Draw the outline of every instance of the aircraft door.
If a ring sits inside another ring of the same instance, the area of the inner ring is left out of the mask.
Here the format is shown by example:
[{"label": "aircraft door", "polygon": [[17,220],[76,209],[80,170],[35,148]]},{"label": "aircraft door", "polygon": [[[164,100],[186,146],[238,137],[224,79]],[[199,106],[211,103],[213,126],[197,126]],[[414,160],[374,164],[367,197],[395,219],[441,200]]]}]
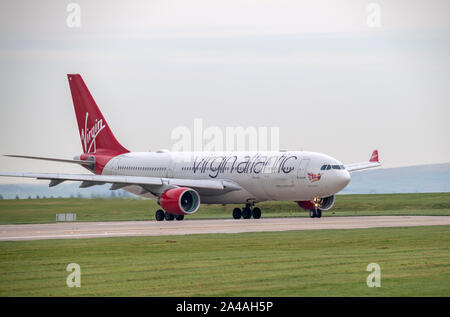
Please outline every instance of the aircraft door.
[{"label": "aircraft door", "polygon": [[297,175],[297,179],[299,183],[304,183],[307,177],[307,168],[310,162],[310,160],[309,158],[305,158],[301,160],[299,165],[298,168]]}]

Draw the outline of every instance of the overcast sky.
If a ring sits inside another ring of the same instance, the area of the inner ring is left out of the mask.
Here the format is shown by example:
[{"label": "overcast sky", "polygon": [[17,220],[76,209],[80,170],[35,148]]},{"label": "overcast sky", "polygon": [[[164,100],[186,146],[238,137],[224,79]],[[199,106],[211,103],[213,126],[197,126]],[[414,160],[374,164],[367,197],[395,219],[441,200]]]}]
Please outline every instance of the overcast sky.
[{"label": "overcast sky", "polygon": [[[377,147],[384,167],[450,162],[449,126],[450,104],[450,1],[403,0],[373,1],[247,1],[241,0],[163,1],[14,1],[2,0],[0,6],[0,154],[18,154],[71,158],[82,151],[66,74],[80,72],[119,141],[131,151],[145,151],[172,147],[171,131],[178,126],[193,128],[194,118],[202,118],[204,127],[279,127],[281,149],[301,149],[326,153],[345,163],[365,161]],[[0,157],[0,171],[86,172],[77,166]],[[81,7],[81,27],[68,27],[67,5],[73,2]],[[21,182],[25,181],[3,178],[0,182]],[[372,20],[377,9],[381,9],[378,20]],[[379,21],[381,27],[373,27],[373,21]]]}]

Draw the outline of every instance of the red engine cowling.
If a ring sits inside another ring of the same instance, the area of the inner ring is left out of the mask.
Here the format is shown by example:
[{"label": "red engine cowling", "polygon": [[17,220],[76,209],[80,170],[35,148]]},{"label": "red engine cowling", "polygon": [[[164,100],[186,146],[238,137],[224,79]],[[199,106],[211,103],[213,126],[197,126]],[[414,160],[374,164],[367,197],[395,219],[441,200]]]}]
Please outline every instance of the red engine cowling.
[{"label": "red engine cowling", "polygon": [[176,215],[187,215],[195,213],[198,209],[200,205],[200,197],[198,193],[194,190],[189,188],[183,187],[176,187],[178,188],[173,188],[166,191],[160,196],[159,202],[162,208],[169,213]]},{"label": "red engine cowling", "polygon": [[327,210],[331,209],[334,204],[335,199],[334,195],[331,196],[323,198],[315,198],[314,200],[310,201],[297,201],[297,204],[302,208],[307,210],[311,210],[315,208],[316,207],[322,210]]}]

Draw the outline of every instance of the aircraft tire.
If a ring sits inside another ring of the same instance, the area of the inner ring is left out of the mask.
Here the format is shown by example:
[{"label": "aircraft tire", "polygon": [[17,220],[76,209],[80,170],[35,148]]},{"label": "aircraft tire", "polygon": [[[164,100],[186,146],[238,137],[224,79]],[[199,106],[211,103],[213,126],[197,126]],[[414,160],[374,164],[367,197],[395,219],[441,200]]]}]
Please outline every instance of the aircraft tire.
[{"label": "aircraft tire", "polygon": [[182,221],[184,219],[184,215],[178,215],[174,218],[178,221]]},{"label": "aircraft tire", "polygon": [[316,211],[313,209],[312,208],[309,212],[310,219],[311,218],[315,218],[316,216]]},{"label": "aircraft tire", "polygon": [[317,218],[321,218],[322,214],[322,210],[318,209],[316,211],[316,216]]},{"label": "aircraft tire", "polygon": [[236,219],[236,220],[241,218],[242,216],[242,212],[240,208],[234,208],[233,212],[232,214],[234,219]]},{"label": "aircraft tire", "polygon": [[250,219],[252,215],[252,212],[250,208],[246,207],[242,210],[242,217],[245,219]]},{"label": "aircraft tire", "polygon": [[166,221],[170,221],[174,220],[175,216],[174,215],[167,212],[165,212],[165,219]]},{"label": "aircraft tire", "polygon": [[256,219],[260,219],[261,217],[261,209],[257,207],[255,207],[254,209],[253,207],[252,214],[253,218]]},{"label": "aircraft tire", "polygon": [[156,222],[157,221],[163,221],[165,219],[165,215],[163,210],[157,210],[155,213]]}]

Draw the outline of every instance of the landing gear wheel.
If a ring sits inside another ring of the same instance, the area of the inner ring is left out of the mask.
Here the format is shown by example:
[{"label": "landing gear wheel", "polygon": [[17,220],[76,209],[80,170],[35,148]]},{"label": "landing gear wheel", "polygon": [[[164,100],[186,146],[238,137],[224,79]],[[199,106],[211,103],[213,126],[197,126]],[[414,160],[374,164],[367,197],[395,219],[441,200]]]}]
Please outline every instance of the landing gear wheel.
[{"label": "landing gear wheel", "polygon": [[155,213],[156,222],[157,221],[163,221],[165,217],[164,211],[162,210],[157,210]]},{"label": "landing gear wheel", "polygon": [[256,207],[254,209],[253,207],[252,214],[253,218],[256,219],[260,219],[261,215],[261,211],[260,208]]},{"label": "landing gear wheel", "polygon": [[321,218],[322,214],[322,210],[318,209],[316,211],[316,216],[317,218]]},{"label": "landing gear wheel", "polygon": [[184,219],[184,215],[178,215],[174,218],[178,221],[182,221]]},{"label": "landing gear wheel", "polygon": [[165,212],[165,220],[170,221],[174,220],[175,216],[174,215],[167,212]]},{"label": "landing gear wheel", "polygon": [[312,208],[309,212],[310,218],[315,218],[316,216],[316,211],[313,209]]},{"label": "landing gear wheel", "polygon": [[245,219],[250,219],[252,215],[252,211],[249,207],[245,207],[242,211],[242,217]]},{"label": "landing gear wheel", "polygon": [[242,212],[240,208],[234,208],[233,213],[233,215],[232,213],[234,219],[240,219],[242,215]]}]

